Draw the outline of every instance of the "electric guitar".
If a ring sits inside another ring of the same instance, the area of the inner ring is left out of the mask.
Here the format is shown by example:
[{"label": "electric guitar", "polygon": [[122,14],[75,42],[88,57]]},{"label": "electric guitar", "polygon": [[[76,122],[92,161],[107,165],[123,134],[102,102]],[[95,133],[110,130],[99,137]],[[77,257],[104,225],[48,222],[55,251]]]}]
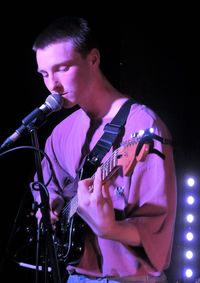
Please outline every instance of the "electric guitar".
[{"label": "electric guitar", "polygon": [[[77,264],[83,254],[84,250],[84,229],[88,229],[86,223],[80,218],[76,212],[78,207],[78,199],[76,194],[64,207],[61,212],[59,221],[56,225],[55,230],[54,241],[59,262],[60,261],[65,263],[63,264]],[[149,128],[147,130],[141,133],[139,132],[132,135],[131,139],[122,143],[120,147],[114,151],[107,161],[101,165],[102,181],[104,183],[120,169],[123,171],[123,175],[126,176],[130,175],[133,171],[137,163],[137,162],[144,161],[147,155],[153,147],[153,136]],[[90,177],[94,178],[95,174]]]}]

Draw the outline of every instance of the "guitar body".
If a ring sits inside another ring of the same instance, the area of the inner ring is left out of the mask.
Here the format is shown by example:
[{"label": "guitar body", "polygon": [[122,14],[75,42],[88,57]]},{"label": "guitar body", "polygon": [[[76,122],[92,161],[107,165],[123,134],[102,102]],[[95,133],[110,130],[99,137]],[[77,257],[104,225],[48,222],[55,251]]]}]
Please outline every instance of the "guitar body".
[{"label": "guitar body", "polygon": [[62,262],[66,265],[67,264],[78,264],[79,261],[83,254],[84,250],[84,236],[85,228],[86,224],[78,214],[74,214],[66,223],[66,219],[62,219],[61,217],[60,221],[56,224],[55,234],[54,237],[54,241],[57,253],[58,260]]},{"label": "guitar body", "polygon": [[[74,196],[65,206],[60,215],[59,222],[56,223],[54,241],[56,247],[58,260],[63,263],[64,261],[64,265],[70,264],[74,264],[74,265],[78,264],[84,252],[84,242],[86,229],[89,229],[88,225],[84,222],[82,218],[76,213],[78,202],[77,195]],[[98,167],[89,162],[85,158],[81,167],[82,168],[79,173],[79,181],[90,177],[94,174]],[[83,168],[83,163],[84,165],[84,171]]]}]

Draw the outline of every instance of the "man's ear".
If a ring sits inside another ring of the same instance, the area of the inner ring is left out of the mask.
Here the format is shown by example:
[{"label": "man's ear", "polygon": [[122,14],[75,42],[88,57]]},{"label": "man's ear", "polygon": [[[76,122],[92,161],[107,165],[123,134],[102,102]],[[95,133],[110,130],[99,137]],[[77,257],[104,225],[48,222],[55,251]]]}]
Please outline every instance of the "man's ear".
[{"label": "man's ear", "polygon": [[93,48],[91,51],[89,57],[90,55],[90,61],[92,65],[96,65],[95,64],[99,65],[100,61],[100,53],[98,49],[97,48]]}]

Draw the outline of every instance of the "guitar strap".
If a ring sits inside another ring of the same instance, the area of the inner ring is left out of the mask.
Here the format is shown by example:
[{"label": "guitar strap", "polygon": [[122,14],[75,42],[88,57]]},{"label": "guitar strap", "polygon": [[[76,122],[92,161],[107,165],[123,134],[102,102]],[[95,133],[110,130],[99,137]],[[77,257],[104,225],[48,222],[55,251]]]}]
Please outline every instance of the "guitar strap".
[{"label": "guitar strap", "polygon": [[136,102],[131,98],[130,98],[123,104],[111,122],[105,125],[103,134],[96,144],[92,150],[87,156],[85,159],[84,163],[79,172],[79,178],[82,179],[92,176],[100,165],[103,158],[113,145],[117,138],[124,128],[130,109],[131,105]]}]

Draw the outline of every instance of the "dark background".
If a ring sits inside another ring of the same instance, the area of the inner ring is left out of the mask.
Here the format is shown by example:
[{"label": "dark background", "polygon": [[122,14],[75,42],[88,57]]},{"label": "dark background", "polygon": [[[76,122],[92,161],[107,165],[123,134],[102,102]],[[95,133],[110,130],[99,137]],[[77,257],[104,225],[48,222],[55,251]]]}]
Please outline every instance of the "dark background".
[{"label": "dark background", "polygon": [[[199,102],[198,67],[199,47],[198,43],[199,27],[198,19],[195,12],[195,7],[191,10],[186,7],[184,11],[170,9],[170,13],[164,7],[156,13],[143,13],[140,9],[135,11],[131,16],[122,13],[123,16],[106,15],[102,13],[98,16],[89,16],[85,14],[75,14],[88,18],[100,36],[102,43],[101,47],[102,57],[102,67],[105,73],[115,86],[130,94],[137,100],[149,106],[158,113],[168,126],[173,136],[174,152],[177,174],[178,192],[177,217],[171,267],[167,271],[170,283],[174,283],[182,277],[181,270],[183,262],[180,255],[184,247],[182,241],[183,226],[182,217],[185,180],[191,175],[197,178],[197,193],[199,198],[200,165]],[[22,119],[35,108],[43,104],[48,94],[36,70],[35,56],[32,50],[32,44],[37,34],[50,22],[57,17],[62,16],[62,13],[34,13],[29,12],[22,15],[16,13],[14,17],[9,17],[2,23],[1,64],[1,83],[0,144],[20,126]],[[18,150],[1,158],[1,235],[0,250],[4,263],[3,272],[7,279],[3,282],[12,282],[12,278],[19,278],[20,282],[34,281],[34,272],[17,266],[9,259],[5,260],[4,252],[9,242],[9,238],[13,235],[12,246],[19,247],[24,240],[27,223],[36,224],[29,214],[32,201],[28,184],[32,177],[35,169],[33,152],[29,150]],[[49,117],[47,123],[38,129],[38,135],[41,148],[43,148],[45,139],[50,133],[55,124],[72,112],[68,110],[62,110]],[[31,144],[30,137],[27,133],[14,146]],[[16,234],[11,232],[14,226],[20,231]],[[196,241],[196,247],[199,251],[200,243]],[[25,203],[20,205],[23,198]],[[18,213],[21,207],[22,213]]]}]

